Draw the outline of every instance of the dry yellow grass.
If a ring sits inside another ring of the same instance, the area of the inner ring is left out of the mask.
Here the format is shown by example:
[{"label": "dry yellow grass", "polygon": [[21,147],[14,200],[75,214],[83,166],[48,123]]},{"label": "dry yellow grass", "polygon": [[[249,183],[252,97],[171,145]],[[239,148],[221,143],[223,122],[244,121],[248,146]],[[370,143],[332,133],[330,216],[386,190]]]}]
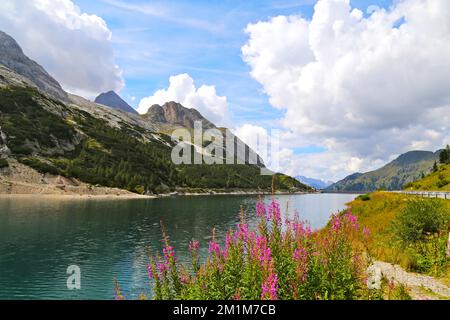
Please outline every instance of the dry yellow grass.
[{"label": "dry yellow grass", "polygon": [[422,179],[406,185],[405,188],[407,190],[412,190],[435,191],[450,191],[450,165],[441,165],[438,171],[430,174]]}]

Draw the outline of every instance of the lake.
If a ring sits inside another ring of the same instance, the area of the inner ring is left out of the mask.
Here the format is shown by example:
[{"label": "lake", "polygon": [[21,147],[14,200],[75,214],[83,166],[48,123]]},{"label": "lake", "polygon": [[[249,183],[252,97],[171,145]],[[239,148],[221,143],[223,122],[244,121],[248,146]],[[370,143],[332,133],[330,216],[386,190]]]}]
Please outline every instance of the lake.
[{"label": "lake", "polygon": [[[127,299],[135,299],[142,293],[149,293],[149,283],[146,270],[149,248],[161,250],[161,220],[168,231],[171,241],[181,262],[189,262],[188,243],[193,238],[200,241],[200,255],[206,256],[212,229],[216,228],[219,237],[224,237],[226,231],[240,221],[240,207],[244,206],[249,224],[255,224],[257,220],[254,210],[257,196],[202,196],[158,199],[118,200],[75,200],[32,197],[16,198],[0,198],[0,299],[112,299],[114,295],[114,278],[118,279]],[[332,214],[344,209],[346,204],[357,196],[350,194],[309,194],[276,196],[281,205],[283,214],[291,216],[297,211],[302,220],[308,220],[314,229],[324,227]],[[67,268],[71,265],[78,265],[81,269],[81,290],[67,290]],[[273,196],[264,196],[264,202],[270,202]]]}]

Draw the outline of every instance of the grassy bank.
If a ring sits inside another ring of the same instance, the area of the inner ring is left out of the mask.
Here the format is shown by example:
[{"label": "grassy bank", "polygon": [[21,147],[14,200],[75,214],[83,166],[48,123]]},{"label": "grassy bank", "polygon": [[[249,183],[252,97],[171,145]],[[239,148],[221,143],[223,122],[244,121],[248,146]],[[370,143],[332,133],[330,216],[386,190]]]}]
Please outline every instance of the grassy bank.
[{"label": "grassy bank", "polygon": [[413,190],[436,191],[450,191],[450,164],[445,165],[441,165],[436,172],[433,172],[423,178],[419,180],[405,185],[405,190]]},{"label": "grassy bank", "polygon": [[[398,264],[410,271],[425,273],[450,280],[450,271],[449,264],[444,260],[442,251],[446,243],[447,233],[443,230],[434,230],[426,231],[418,223],[428,223],[426,215],[430,212],[440,212],[447,217],[450,210],[450,201],[439,199],[418,199],[412,196],[379,192],[361,196],[349,204],[349,210],[358,217],[360,222],[371,231],[371,239],[368,245],[369,252],[375,259]],[[422,230],[422,234],[411,236],[408,228]],[[443,221],[441,229],[446,229]],[[432,217],[428,220],[433,222]]]}]

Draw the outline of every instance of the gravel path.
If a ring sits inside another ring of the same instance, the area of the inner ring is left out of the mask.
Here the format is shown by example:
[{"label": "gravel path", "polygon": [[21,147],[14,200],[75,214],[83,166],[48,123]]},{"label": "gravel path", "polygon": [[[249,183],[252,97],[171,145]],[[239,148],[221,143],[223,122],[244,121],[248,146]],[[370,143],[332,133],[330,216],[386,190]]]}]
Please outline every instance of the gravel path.
[{"label": "gravel path", "polygon": [[[424,275],[406,272],[404,269],[399,266],[384,262],[379,261],[375,261],[373,265],[374,268],[379,270],[383,276],[384,276],[388,279],[393,279],[395,282],[403,284],[412,290],[413,298],[427,298],[436,299],[436,297],[431,296],[429,297],[419,289],[424,288],[428,289],[432,291],[436,294],[443,297],[450,299],[450,287],[444,284],[433,277]],[[417,292],[422,292],[420,294]]]}]

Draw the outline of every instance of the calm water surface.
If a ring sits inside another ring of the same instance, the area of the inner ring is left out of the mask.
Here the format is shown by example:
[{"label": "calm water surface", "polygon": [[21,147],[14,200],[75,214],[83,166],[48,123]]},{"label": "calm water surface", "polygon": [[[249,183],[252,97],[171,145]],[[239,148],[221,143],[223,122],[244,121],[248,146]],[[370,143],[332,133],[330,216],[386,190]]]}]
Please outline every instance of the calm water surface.
[{"label": "calm water surface", "polygon": [[[180,260],[186,262],[190,259],[186,248],[191,239],[198,239],[201,244],[201,255],[205,256],[213,228],[217,229],[220,237],[239,221],[240,205],[246,208],[248,221],[252,224],[257,222],[254,211],[257,196],[206,196],[148,200],[71,200],[63,199],[53,200],[36,197],[24,198],[0,198],[0,299],[113,299],[114,278],[118,279],[125,295],[129,298],[136,298],[142,293],[149,293],[149,288],[146,267],[148,262],[147,253],[150,248],[161,249],[161,233],[159,222],[163,221]],[[297,210],[302,220],[308,220],[313,228],[324,227],[331,214],[345,208],[345,203],[354,199],[356,195],[344,194],[312,194],[302,195],[276,196],[281,204],[283,214],[293,215]],[[66,286],[67,277],[66,270],[69,265],[78,265],[81,269],[81,290],[69,291]],[[264,201],[269,202],[272,197],[265,197]]]}]

